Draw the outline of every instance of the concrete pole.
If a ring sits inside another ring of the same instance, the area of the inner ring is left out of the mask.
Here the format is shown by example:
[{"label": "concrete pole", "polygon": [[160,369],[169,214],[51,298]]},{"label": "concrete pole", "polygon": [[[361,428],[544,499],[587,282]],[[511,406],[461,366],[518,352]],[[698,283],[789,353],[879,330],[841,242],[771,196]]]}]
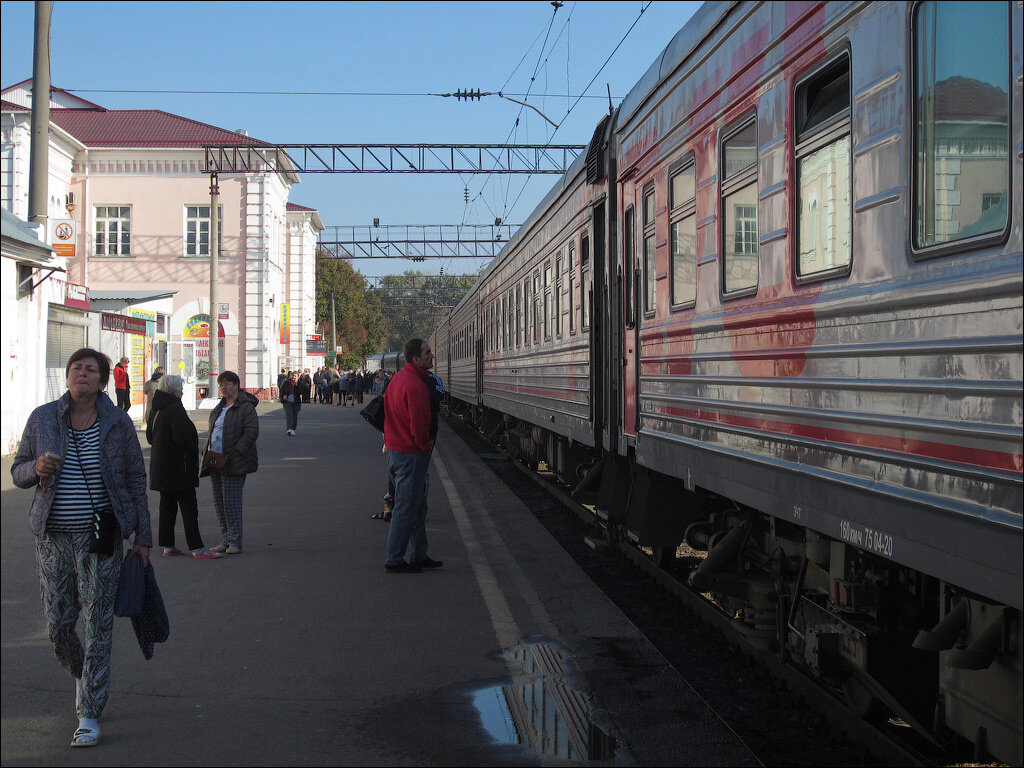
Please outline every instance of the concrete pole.
[{"label": "concrete pole", "polygon": [[29,222],[43,224],[42,240],[47,240],[46,228],[48,217],[48,130],[50,118],[50,35],[51,3],[47,0],[38,0],[35,4],[35,35],[32,95],[29,195]]},{"label": "concrete pole", "polygon": [[216,398],[219,354],[219,298],[218,293],[219,221],[219,190],[217,173],[212,173],[210,191],[211,197],[210,230],[210,318],[209,339],[210,359],[209,388],[208,397]]}]

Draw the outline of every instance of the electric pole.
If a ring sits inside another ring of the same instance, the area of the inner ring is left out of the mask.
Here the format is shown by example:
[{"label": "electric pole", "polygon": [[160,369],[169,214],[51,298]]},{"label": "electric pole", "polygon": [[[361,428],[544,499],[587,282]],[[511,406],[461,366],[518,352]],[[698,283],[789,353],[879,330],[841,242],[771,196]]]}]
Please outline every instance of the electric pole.
[{"label": "electric pole", "polygon": [[48,131],[50,116],[50,34],[51,4],[50,0],[37,0],[35,6],[34,35],[35,33],[33,72],[30,157],[29,200],[29,223],[44,225],[41,240],[48,241],[46,229],[48,217]]},{"label": "electric pole", "polygon": [[217,173],[212,173],[211,178],[210,192],[211,198],[209,234],[210,238],[209,248],[210,256],[210,305],[209,344],[210,360],[208,397],[213,398],[217,390],[217,373],[219,358],[219,299],[218,292],[219,222],[218,218],[219,202],[219,190]]}]

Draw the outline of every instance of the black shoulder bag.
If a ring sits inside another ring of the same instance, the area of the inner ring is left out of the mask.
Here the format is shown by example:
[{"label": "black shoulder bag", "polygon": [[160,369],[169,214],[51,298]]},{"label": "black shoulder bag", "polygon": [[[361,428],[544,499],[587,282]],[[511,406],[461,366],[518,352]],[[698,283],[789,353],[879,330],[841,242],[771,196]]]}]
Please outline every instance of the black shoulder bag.
[{"label": "black shoulder bag", "polygon": [[[82,477],[85,482],[92,510],[89,552],[95,554],[101,559],[111,556],[114,550],[115,540],[118,530],[118,522],[112,507],[97,508],[91,493],[91,488],[86,473],[82,469]],[[78,450],[78,444],[74,429],[69,423],[69,428],[81,468],[81,455]]]}]

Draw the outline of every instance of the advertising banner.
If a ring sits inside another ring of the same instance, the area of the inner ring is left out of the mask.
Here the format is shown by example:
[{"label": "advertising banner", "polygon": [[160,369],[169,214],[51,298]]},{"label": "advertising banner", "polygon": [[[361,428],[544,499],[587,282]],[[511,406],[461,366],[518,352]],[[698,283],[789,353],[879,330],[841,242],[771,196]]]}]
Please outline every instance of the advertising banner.
[{"label": "advertising banner", "polygon": [[280,306],[280,343],[286,345],[290,343],[290,308],[288,303],[282,303]]}]

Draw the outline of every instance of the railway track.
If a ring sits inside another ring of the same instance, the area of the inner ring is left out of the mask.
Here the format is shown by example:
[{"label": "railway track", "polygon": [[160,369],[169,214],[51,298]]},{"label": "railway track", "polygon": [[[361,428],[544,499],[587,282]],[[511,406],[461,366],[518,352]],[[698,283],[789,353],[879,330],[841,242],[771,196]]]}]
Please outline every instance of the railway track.
[{"label": "railway track", "polygon": [[749,643],[736,629],[734,620],[710,599],[684,583],[693,558],[668,559],[669,567],[661,567],[656,553],[640,548],[627,536],[620,536],[594,507],[592,498],[575,499],[542,468],[537,473],[506,455],[460,418],[448,417],[448,423],[525,503],[554,537],[679,672],[741,736],[765,765],[999,765],[975,762],[968,745],[958,742],[940,750],[924,741],[896,716],[873,712],[867,719],[857,716],[845,704],[775,652],[767,652]]}]

